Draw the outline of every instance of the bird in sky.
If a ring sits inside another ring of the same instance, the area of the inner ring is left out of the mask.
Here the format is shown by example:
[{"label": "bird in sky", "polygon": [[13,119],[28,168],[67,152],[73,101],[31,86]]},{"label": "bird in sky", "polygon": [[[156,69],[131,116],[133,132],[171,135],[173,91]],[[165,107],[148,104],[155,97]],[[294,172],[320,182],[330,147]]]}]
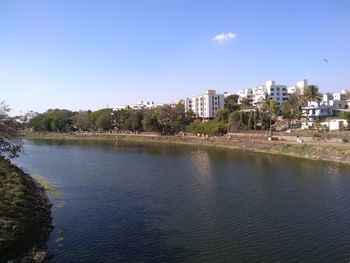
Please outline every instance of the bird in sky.
[{"label": "bird in sky", "polygon": [[325,62],[329,63],[327,62],[329,61],[325,58],[323,58]]}]

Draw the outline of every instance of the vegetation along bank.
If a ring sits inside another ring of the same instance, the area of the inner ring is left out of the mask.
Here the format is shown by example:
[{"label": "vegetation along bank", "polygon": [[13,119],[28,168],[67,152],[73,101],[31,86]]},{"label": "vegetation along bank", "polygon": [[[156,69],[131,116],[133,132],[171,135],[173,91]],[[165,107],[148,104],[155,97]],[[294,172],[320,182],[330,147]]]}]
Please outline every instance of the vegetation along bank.
[{"label": "vegetation along bank", "polygon": [[21,151],[22,147],[22,143],[18,136],[19,125],[13,119],[8,116],[9,108],[3,101],[0,105],[0,263],[5,262],[45,262],[45,244],[48,239],[52,228],[51,211],[51,205],[43,188],[32,178],[10,162],[10,159],[17,157]]},{"label": "vegetation along bank", "polygon": [[45,244],[48,238],[52,228],[51,211],[51,206],[44,190],[36,181],[17,167],[10,163],[11,162],[0,157],[0,262],[4,262],[15,259],[15,261],[26,262],[42,262],[45,257]]}]

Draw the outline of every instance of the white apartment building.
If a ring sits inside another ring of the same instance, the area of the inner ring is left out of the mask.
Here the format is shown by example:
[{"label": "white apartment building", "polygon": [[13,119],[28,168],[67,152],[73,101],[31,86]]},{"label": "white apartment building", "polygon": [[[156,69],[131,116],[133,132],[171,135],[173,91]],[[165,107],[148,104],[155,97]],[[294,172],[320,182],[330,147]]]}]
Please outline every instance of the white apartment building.
[{"label": "white apartment building", "polygon": [[237,95],[239,96],[238,99],[238,104],[241,104],[242,100],[247,99],[247,98],[252,100],[253,98],[253,90],[250,88],[246,88],[248,89],[243,89],[238,92]]},{"label": "white apartment building", "polygon": [[308,117],[310,120],[314,120],[318,118],[322,119],[323,118],[335,115],[335,111],[345,109],[349,108],[348,107],[348,103],[346,99],[347,91],[343,90],[341,92],[337,93],[328,93],[324,94],[321,101],[319,102],[314,102],[316,101],[309,102],[307,106],[302,108],[302,112],[304,116]]},{"label": "white apartment building", "polygon": [[347,93],[349,93],[345,90],[340,91],[342,92],[337,93],[333,93],[334,106],[340,109],[343,109],[348,108]]},{"label": "white apartment building", "polygon": [[272,98],[276,101],[278,106],[282,105],[284,102],[288,101],[289,95],[294,93],[303,94],[308,84],[307,80],[297,81],[296,85],[287,87],[287,85],[282,85],[278,84],[273,80],[268,80],[264,85],[260,85],[250,88],[240,90],[237,94],[239,96],[238,103],[240,104],[244,98],[249,98],[252,102],[252,106],[257,107],[266,99]]},{"label": "white apartment building", "polygon": [[287,88],[288,94],[292,94],[296,93],[300,95],[304,95],[304,92],[308,85],[308,81],[305,79],[300,81],[299,81],[295,84],[297,85],[290,86]]},{"label": "white apartment building", "polygon": [[252,105],[258,107],[266,98],[268,99],[272,98],[276,101],[278,106],[280,106],[283,102],[287,101],[289,96],[286,85],[279,85],[273,80],[268,80],[270,81],[266,81],[265,85],[261,85],[254,87],[253,86],[252,92],[253,102],[252,100]]},{"label": "white apartment building", "polygon": [[130,108],[137,110],[145,109],[149,109],[154,108],[160,106],[164,106],[167,104],[157,103],[153,102],[155,101],[142,101],[142,100],[138,102],[139,103],[128,105],[119,105],[114,107],[114,109],[115,111],[123,109]]},{"label": "white apartment building", "polygon": [[192,110],[196,115],[197,117],[206,119],[210,119],[215,117],[215,114],[217,110],[225,108],[224,107],[224,94],[217,94],[215,90],[207,90],[203,95],[190,98],[187,98],[184,100],[185,104],[185,110],[188,111]]}]

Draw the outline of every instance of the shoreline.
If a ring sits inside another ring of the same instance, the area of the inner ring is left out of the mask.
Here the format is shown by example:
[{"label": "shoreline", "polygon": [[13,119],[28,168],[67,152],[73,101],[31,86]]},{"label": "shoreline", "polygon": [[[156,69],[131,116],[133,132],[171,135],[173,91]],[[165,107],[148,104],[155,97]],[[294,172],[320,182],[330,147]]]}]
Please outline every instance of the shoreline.
[{"label": "shoreline", "polygon": [[52,205],[49,200],[44,187],[39,184],[36,180],[19,168],[7,160],[0,159],[0,193],[1,197],[0,208],[0,262],[45,262],[46,258],[46,243],[53,228],[52,224],[51,209]]},{"label": "shoreline", "polygon": [[151,143],[160,143],[177,144],[224,148],[235,150],[236,149],[244,150],[252,152],[271,154],[278,154],[286,156],[312,160],[317,160],[328,161],[350,165],[350,145],[334,142],[306,141],[302,143],[298,143],[286,137],[297,137],[295,136],[273,136],[278,140],[267,141],[267,136],[263,134],[231,134],[227,136],[219,137],[208,137],[210,138],[191,136],[179,136],[181,135],[166,136],[154,134],[136,134],[114,133],[110,134],[102,133],[26,133],[21,137],[25,139],[31,139],[86,140],[123,141],[129,141]]}]

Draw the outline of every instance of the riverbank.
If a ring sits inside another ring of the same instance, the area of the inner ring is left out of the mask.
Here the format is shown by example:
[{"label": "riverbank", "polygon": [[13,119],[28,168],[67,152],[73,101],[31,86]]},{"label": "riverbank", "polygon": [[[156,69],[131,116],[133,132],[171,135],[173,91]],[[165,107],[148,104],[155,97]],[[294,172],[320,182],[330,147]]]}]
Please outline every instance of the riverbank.
[{"label": "riverbank", "polygon": [[52,230],[51,205],[43,187],[42,187],[32,178],[10,162],[0,158],[0,262],[5,262],[12,260],[11,262],[45,262],[45,245],[51,231]]},{"label": "riverbank", "polygon": [[95,133],[27,133],[22,136],[29,139],[53,139],[80,140],[84,139],[120,141],[131,141],[161,143],[169,143],[199,145],[214,147],[221,147],[235,149],[241,149],[256,152],[289,156],[308,159],[330,161],[342,163],[346,164],[350,164],[350,145],[347,143],[341,143],[332,141],[314,140],[306,140],[302,143],[296,143],[297,136],[290,135],[286,136],[273,136],[277,140],[268,141],[266,134],[251,134],[243,133],[232,134],[221,137],[209,137],[209,138],[193,136],[162,136],[155,134],[117,134]]}]

